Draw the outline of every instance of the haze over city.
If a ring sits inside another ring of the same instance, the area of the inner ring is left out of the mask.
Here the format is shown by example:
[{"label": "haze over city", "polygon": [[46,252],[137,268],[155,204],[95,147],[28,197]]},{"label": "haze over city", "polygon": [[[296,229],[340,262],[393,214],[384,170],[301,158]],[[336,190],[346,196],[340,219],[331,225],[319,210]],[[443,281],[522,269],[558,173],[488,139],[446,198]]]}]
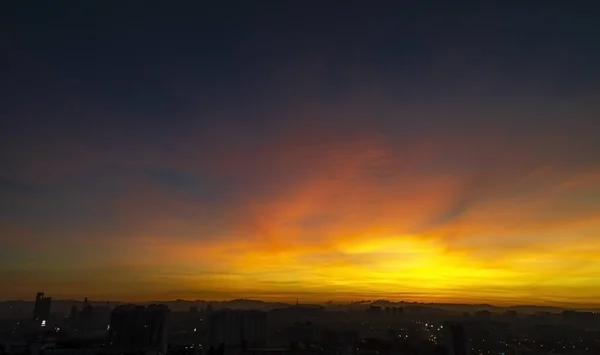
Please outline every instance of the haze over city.
[{"label": "haze over city", "polygon": [[464,7],[447,5],[378,7],[355,2],[320,5],[311,1],[300,4],[248,2],[234,7],[212,4],[137,6],[81,5],[70,7],[48,3],[31,9],[14,3],[2,5],[3,46],[0,121],[0,300],[31,299],[39,290],[58,299],[143,301],[183,299],[223,300],[240,298],[311,303],[387,299],[392,301],[548,305],[582,308],[600,306],[600,141],[597,129],[600,115],[599,27],[593,13],[567,6]]}]

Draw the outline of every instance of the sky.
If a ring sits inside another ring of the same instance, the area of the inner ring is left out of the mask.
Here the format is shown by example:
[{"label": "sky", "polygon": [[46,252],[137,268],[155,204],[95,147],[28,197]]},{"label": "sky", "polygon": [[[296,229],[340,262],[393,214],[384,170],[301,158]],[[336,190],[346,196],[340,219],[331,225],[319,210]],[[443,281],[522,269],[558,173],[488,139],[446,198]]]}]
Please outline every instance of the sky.
[{"label": "sky", "polygon": [[284,301],[341,301],[385,298],[404,301],[591,306],[600,303],[600,69],[600,27],[593,9],[570,6],[471,6],[441,2],[372,5],[365,2],[235,2],[228,4],[150,5],[50,2],[33,9],[20,2],[2,3],[0,116],[0,299],[32,299],[39,290],[53,297],[121,300],[216,299],[247,298]]}]

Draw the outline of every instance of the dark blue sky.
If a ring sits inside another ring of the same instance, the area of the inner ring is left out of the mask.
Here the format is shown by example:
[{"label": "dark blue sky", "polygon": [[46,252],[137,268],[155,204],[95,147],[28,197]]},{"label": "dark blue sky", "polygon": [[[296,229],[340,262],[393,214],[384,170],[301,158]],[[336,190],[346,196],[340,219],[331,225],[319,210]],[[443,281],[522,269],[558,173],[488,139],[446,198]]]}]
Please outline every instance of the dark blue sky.
[{"label": "dark blue sky", "polygon": [[600,54],[596,39],[599,33],[593,10],[580,6],[560,6],[518,5],[513,6],[451,5],[440,2],[378,6],[355,2],[325,5],[310,1],[296,4],[277,2],[243,2],[206,6],[196,3],[142,5],[131,3],[116,7],[113,3],[46,4],[34,7],[15,2],[3,5],[3,64],[4,72],[2,113],[24,124],[28,121],[21,113],[42,111],[51,118],[42,120],[72,126],[98,124],[98,118],[90,114],[68,115],[83,105],[95,106],[98,110],[117,111],[130,122],[142,120],[152,126],[171,126],[198,109],[254,111],[293,91],[288,85],[279,86],[276,79],[280,72],[298,70],[318,78],[320,92],[315,94],[327,100],[359,80],[383,82],[393,88],[398,95],[432,96],[445,95],[472,82],[489,82],[488,95],[510,95],[513,90],[542,91],[538,95],[573,95],[595,88],[600,77],[596,67]]}]

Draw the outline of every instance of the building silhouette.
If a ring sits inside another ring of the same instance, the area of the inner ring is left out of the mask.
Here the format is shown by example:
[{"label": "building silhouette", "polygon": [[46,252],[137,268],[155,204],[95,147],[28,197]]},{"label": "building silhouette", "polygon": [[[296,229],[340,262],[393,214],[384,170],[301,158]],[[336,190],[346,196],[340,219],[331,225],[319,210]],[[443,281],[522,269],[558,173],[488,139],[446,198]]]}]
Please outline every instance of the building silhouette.
[{"label": "building silhouette", "polygon": [[209,344],[212,349],[224,348],[226,353],[228,353],[235,349],[239,350],[251,347],[265,347],[267,340],[267,320],[265,312],[253,310],[234,310],[226,309],[214,312],[210,315],[209,322]]},{"label": "building silhouette", "polygon": [[84,300],[84,304],[82,309],[79,315],[79,325],[82,330],[88,330],[92,327],[93,317],[93,307],[88,300],[87,296]]},{"label": "building silhouette", "polygon": [[366,312],[368,316],[374,318],[378,318],[382,313],[382,308],[379,306],[369,306],[371,307],[367,308]]},{"label": "building silhouette", "polygon": [[472,350],[469,337],[468,336],[465,328],[462,324],[458,323],[449,322],[445,322],[444,325],[446,345],[448,351],[447,354],[450,355],[472,355]]},{"label": "building silhouette", "polygon": [[33,320],[38,321],[44,322],[44,326],[46,321],[47,321],[49,317],[50,313],[52,299],[49,297],[44,297],[44,292],[38,292],[36,296],[33,313]]},{"label": "building silhouette", "polygon": [[79,313],[80,313],[76,305],[73,305],[71,308],[69,318],[69,322],[71,326],[73,329],[77,329],[79,326]]},{"label": "building silhouette", "polygon": [[127,351],[138,351],[153,350],[159,353],[165,354],[167,349],[167,321],[169,313],[168,307],[164,305],[151,305],[147,307],[134,305],[123,305],[117,307],[111,312],[109,330],[109,334],[112,345],[120,350]]}]

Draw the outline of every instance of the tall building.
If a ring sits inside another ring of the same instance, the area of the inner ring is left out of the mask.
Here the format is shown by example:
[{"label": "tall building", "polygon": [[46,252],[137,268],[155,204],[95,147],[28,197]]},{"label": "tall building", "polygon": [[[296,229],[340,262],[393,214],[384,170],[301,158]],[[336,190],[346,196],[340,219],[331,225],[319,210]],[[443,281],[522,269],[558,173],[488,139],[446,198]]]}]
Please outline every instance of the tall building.
[{"label": "tall building", "polygon": [[287,336],[290,342],[290,345],[295,348],[298,347],[308,347],[315,344],[319,341],[319,334],[318,330],[312,322],[296,322],[287,329]]},{"label": "tall building", "polygon": [[462,324],[449,322],[445,322],[444,325],[446,345],[448,350],[448,355],[471,355],[472,351],[470,340],[464,327]]},{"label": "tall building", "polygon": [[382,308],[379,306],[369,306],[371,307],[367,308],[366,312],[368,316],[374,318],[378,318],[382,313]]},{"label": "tall building", "polygon": [[117,306],[111,313],[109,329],[109,334],[113,346],[121,350],[128,351],[135,351],[154,350],[162,354],[166,353],[167,347],[167,321],[169,310],[167,306],[163,305],[151,305],[147,307],[132,305]]},{"label": "tall building", "polygon": [[45,325],[45,321],[48,320],[50,314],[51,304],[52,299],[49,297],[44,297],[44,292],[38,292],[36,296],[33,313],[33,320],[43,322],[43,325]]},{"label": "tall building", "polygon": [[214,312],[210,315],[209,322],[209,343],[211,347],[216,348],[223,345],[226,351],[230,349],[240,349],[252,347],[264,347],[267,342],[267,319],[266,312],[245,310],[234,310],[226,309]]},{"label": "tall building", "polygon": [[87,296],[84,300],[84,304],[82,310],[79,315],[79,326],[80,326],[82,330],[88,330],[92,327],[93,317],[93,307],[88,300]]},{"label": "tall building", "polygon": [[166,353],[167,347],[167,318],[169,311],[166,305],[158,305],[154,304],[147,307],[146,311],[149,317],[149,322],[148,326],[149,330],[149,343],[161,349],[162,353]]},{"label": "tall building", "polygon": [[73,329],[78,329],[79,327],[79,311],[77,307],[78,306],[73,305],[70,312],[69,321],[70,324]]}]

